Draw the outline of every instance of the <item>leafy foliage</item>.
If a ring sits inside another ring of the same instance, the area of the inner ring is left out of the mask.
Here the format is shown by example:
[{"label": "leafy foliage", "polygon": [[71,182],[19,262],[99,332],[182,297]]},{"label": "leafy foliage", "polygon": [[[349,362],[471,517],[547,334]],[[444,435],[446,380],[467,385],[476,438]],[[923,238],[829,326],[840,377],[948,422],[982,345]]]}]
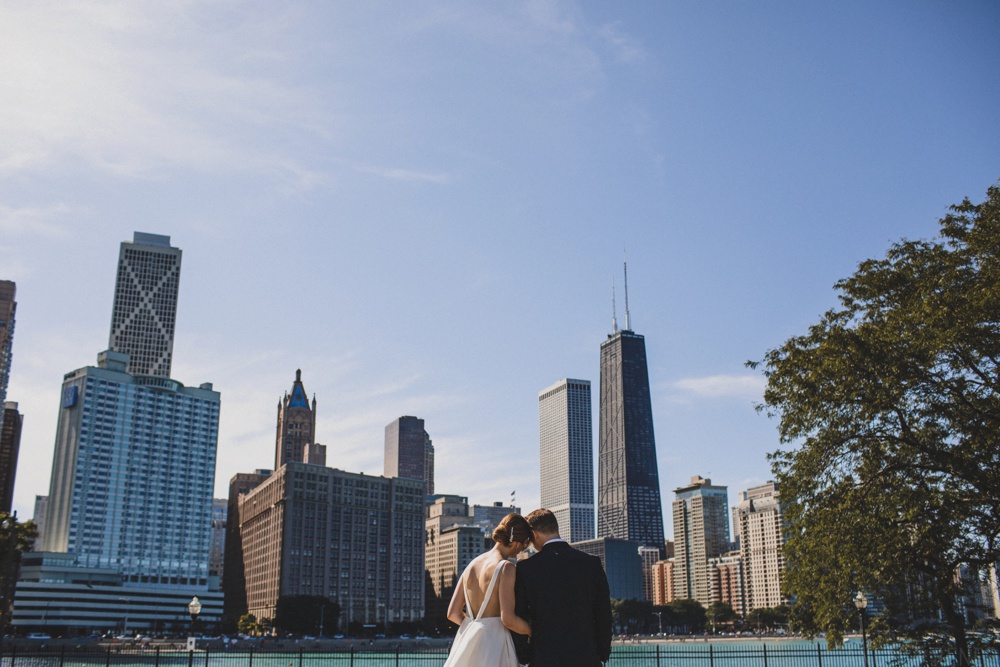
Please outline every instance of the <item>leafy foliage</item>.
[{"label": "leafy foliage", "polygon": [[19,522],[15,514],[0,512],[0,636],[6,635],[10,620],[10,615],[20,564],[20,555],[25,552],[30,551],[38,534],[37,527],[34,521]]},{"label": "leafy foliage", "polygon": [[794,337],[749,366],[761,365],[768,382],[761,409],[778,418],[782,449],[770,456],[790,525],[786,547],[786,592],[798,598],[793,624],[805,631],[826,632],[834,645],[857,620],[851,598],[858,589],[886,606],[871,625],[876,642],[926,635],[932,629],[952,636],[960,664],[967,664],[967,621],[961,604],[967,592],[955,574],[961,564],[978,571],[1000,560],[1000,295],[1000,188],[994,185],[981,205],[965,200],[940,221],[940,236],[930,241],[902,241],[892,245],[884,259],[862,261],[854,275],[837,283],[841,307],[829,311],[804,335]]}]

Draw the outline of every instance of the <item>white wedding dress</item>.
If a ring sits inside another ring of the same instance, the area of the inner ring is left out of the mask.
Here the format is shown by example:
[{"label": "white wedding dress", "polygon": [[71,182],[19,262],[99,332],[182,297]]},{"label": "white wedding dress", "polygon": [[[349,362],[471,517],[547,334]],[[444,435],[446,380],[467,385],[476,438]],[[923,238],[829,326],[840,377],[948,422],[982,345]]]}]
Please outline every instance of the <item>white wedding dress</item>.
[{"label": "white wedding dress", "polygon": [[[518,663],[511,635],[498,616],[484,618],[483,614],[494,591],[501,569],[512,565],[502,560],[496,567],[478,613],[472,616],[472,605],[469,596],[467,583],[464,587],[467,614],[458,630],[449,655],[444,667],[517,667]],[[461,577],[467,582],[471,567],[471,563]]]}]

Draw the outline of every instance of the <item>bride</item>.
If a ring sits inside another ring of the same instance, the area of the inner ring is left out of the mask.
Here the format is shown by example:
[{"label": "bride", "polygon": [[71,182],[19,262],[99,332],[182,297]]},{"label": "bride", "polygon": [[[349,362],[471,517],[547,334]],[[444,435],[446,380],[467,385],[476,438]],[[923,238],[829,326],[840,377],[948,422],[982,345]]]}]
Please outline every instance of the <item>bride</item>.
[{"label": "bride", "polygon": [[496,543],[494,548],[474,559],[459,578],[447,614],[448,619],[460,626],[444,667],[517,667],[518,663],[509,630],[520,634],[531,635],[530,625],[514,613],[515,566],[510,560],[527,548],[531,538],[531,527],[520,514],[509,514],[497,525],[492,537]]}]

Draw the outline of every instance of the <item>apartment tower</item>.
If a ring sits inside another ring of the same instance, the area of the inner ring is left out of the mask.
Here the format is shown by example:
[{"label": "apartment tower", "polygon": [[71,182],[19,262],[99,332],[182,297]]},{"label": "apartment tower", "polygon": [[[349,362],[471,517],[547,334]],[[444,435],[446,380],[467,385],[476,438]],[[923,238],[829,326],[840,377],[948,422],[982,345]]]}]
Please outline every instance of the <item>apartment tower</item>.
[{"label": "apartment tower", "polygon": [[781,578],[785,565],[783,554],[785,527],[780,499],[776,484],[772,481],[740,493],[740,500],[733,509],[734,528],[739,539],[739,552],[742,563],[744,581],[745,613],[755,609],[776,607],[787,601],[781,590]]},{"label": "apartment tower", "polygon": [[673,503],[674,551],[674,591],[677,599],[695,599],[707,607],[712,601],[712,573],[709,568],[709,559],[720,557],[729,550],[728,495],[727,487],[711,485],[711,480],[696,475],[692,477],[689,485],[675,490],[676,498]]},{"label": "apartment tower", "polygon": [[541,505],[554,513],[561,529],[561,535],[570,542],[575,542],[594,539],[595,534],[591,386],[588,380],[563,379],[539,393],[539,417]]},{"label": "apartment tower", "polygon": [[135,232],[133,242],[121,242],[108,349],[112,351],[126,353],[129,359],[126,373],[136,376],[170,377],[182,251],[170,245],[170,236]]},{"label": "apartment tower", "polygon": [[613,317],[613,332],[601,346],[601,362],[599,460],[597,514],[597,535],[633,541],[641,545],[663,549],[665,544],[663,520],[644,336],[632,332],[629,313],[626,270],[625,297],[626,328],[618,331],[617,320]]}]

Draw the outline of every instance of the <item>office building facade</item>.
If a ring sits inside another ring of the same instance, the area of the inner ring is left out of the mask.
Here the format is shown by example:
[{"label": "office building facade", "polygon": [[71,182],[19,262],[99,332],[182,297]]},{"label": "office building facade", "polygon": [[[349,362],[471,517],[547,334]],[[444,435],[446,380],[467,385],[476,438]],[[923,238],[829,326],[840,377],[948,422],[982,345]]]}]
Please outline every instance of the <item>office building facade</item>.
[{"label": "office building facade", "polygon": [[12,509],[13,497],[23,420],[23,416],[18,412],[18,403],[9,401],[3,405],[3,420],[0,424],[0,512],[10,513]]},{"label": "office building facade", "polygon": [[592,422],[591,409],[591,386],[588,380],[564,379],[539,392],[539,422],[541,506],[551,510],[559,523],[561,536],[573,542],[595,539],[595,531]]},{"label": "office building facade", "polygon": [[665,542],[662,509],[644,337],[627,329],[614,332],[601,346],[601,368],[597,519],[597,536],[629,540],[647,546],[662,548]]},{"label": "office building facade", "polygon": [[604,568],[608,581],[611,598],[625,600],[641,600],[645,599],[642,571],[642,562],[638,550],[640,545],[631,541],[612,538],[595,538],[597,539],[573,543],[572,546],[585,553],[599,557]]},{"label": "office building facade", "polygon": [[134,232],[133,242],[121,242],[108,350],[127,354],[129,358],[127,372],[134,376],[146,375],[169,378],[171,369],[182,251],[170,245],[170,236]]},{"label": "office building facade", "polygon": [[214,628],[220,619],[223,605],[222,593],[189,586],[127,586],[116,568],[83,567],[72,553],[31,552],[22,555],[21,571],[16,590],[12,624],[20,633],[43,632],[53,635],[77,635],[89,631],[127,635],[156,632],[187,634],[191,624],[187,606],[195,595],[203,605],[198,618],[198,628]]},{"label": "office building facade", "polygon": [[708,563],[710,558],[716,558],[729,551],[728,489],[723,486],[713,486],[710,479],[693,476],[689,485],[675,490],[676,495],[673,506],[674,548],[674,591],[678,599],[694,599],[707,607],[712,601],[712,581]]},{"label": "office building facade", "polygon": [[492,530],[485,527],[493,518],[482,514],[478,523],[475,519],[474,511],[470,507],[467,497],[448,494],[436,494],[427,498],[425,521],[425,567],[427,586],[425,597],[426,616],[442,625],[447,623],[446,613],[458,578],[472,560],[493,547]]},{"label": "office building facade", "polygon": [[737,533],[744,580],[745,613],[755,609],[776,607],[788,601],[781,588],[781,579],[785,566],[783,547],[785,539],[785,527],[779,492],[774,481],[740,492],[740,500],[733,509],[734,529]]},{"label": "office building facade", "polygon": [[238,473],[230,479],[227,503],[227,513],[222,586],[225,596],[225,606],[224,615],[232,623],[236,623],[241,616],[246,613],[248,608],[244,562],[244,552],[239,520],[239,498],[256,488],[272,474],[272,470],[258,469],[251,473]]},{"label": "office building facade", "polygon": [[384,476],[390,477],[424,480],[428,495],[433,493],[433,468],[428,468],[428,464],[433,465],[433,448],[431,440],[424,426],[424,420],[413,416],[401,416],[386,425],[384,443]]},{"label": "office building facade", "polygon": [[98,356],[98,366],[81,368],[64,376],[42,544],[43,551],[75,553],[80,566],[117,569],[126,584],[208,586],[212,492],[214,480],[220,399],[209,382],[193,389],[168,378],[130,375],[128,355],[107,350]]},{"label": "office building facade", "polygon": [[376,477],[290,461],[250,491],[238,497],[238,519],[242,549],[247,611],[260,619],[274,619],[279,597],[304,595],[326,597],[340,604],[343,630],[354,624],[386,624],[420,621],[424,613],[424,484],[422,480]]},{"label": "office building facade", "polygon": [[[14,335],[16,315],[16,284],[12,281],[0,280],[0,406],[5,405],[12,362],[13,339]],[[4,418],[0,412],[0,427]]]}]

